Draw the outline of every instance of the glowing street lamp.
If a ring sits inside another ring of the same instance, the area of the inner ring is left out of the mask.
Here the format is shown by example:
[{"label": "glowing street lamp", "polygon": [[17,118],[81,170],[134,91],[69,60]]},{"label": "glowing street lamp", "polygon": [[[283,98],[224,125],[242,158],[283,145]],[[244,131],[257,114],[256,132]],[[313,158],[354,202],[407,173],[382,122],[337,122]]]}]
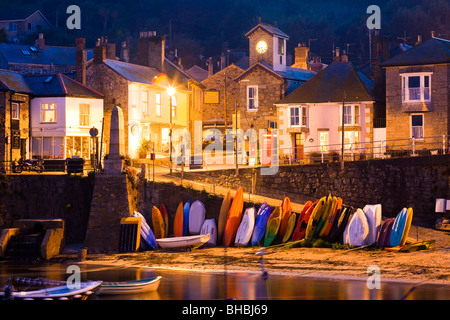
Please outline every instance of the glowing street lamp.
[{"label": "glowing street lamp", "polygon": [[169,154],[170,160],[170,175],[172,175],[172,118],[173,110],[172,99],[175,94],[175,88],[170,86],[167,88],[167,92],[169,96],[170,114],[170,122],[169,141]]}]

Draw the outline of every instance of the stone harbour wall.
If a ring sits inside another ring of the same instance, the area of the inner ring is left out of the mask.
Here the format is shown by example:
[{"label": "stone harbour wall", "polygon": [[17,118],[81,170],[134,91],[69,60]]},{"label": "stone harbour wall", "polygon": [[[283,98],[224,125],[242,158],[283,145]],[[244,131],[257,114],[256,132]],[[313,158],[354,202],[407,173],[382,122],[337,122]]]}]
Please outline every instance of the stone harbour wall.
[{"label": "stone harbour wall", "polygon": [[0,175],[0,229],[13,227],[15,221],[21,219],[65,219],[66,243],[81,243],[84,238],[88,221],[94,185],[94,179],[91,177],[86,177],[63,175],[31,175],[24,174],[20,175]]},{"label": "stone harbour wall", "polygon": [[414,211],[414,223],[431,226],[440,216],[435,213],[435,203],[437,198],[450,199],[450,155],[431,156],[378,160],[346,162],[342,171],[340,162],[331,163],[304,165],[281,166],[276,175],[260,175],[259,169],[253,168],[238,169],[240,174],[236,176],[235,169],[215,171],[204,171],[200,173],[184,172],[184,178],[219,185],[235,188],[241,185],[245,191],[282,200],[284,196],[289,196],[292,202],[304,203],[308,200],[315,200],[330,193],[342,198],[345,204],[363,208],[367,204],[381,203],[384,217],[395,217],[403,207],[412,207]]}]

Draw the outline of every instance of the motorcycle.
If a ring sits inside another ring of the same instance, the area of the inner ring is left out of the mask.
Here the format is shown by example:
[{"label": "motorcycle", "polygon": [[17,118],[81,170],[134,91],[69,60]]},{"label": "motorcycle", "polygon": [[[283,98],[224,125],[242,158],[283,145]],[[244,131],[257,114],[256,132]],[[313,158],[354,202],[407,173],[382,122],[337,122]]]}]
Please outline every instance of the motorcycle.
[{"label": "motorcycle", "polygon": [[18,159],[20,160],[16,163],[15,160],[12,165],[12,171],[15,173],[20,173],[23,171],[27,171],[29,172],[34,171],[38,173],[42,173],[44,171],[43,160],[41,159],[36,160],[26,159],[28,160]]}]

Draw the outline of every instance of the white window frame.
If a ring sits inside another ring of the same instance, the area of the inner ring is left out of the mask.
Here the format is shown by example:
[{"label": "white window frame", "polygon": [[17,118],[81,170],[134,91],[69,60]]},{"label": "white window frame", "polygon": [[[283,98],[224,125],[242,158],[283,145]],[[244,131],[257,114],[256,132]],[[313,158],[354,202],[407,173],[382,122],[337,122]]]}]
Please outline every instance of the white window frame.
[{"label": "white window frame", "polygon": [[361,132],[352,130],[353,131],[344,131],[344,152],[347,151],[351,151],[352,147],[354,148],[358,146],[360,142],[360,133]]},{"label": "white window frame", "polygon": [[328,152],[329,150],[329,131],[327,130],[319,130],[318,133],[319,151],[322,152]]},{"label": "white window frame", "polygon": [[177,118],[177,99],[176,95],[172,95],[174,96],[169,96],[169,100],[170,98],[172,102],[172,118],[175,119]]},{"label": "white window frame", "polygon": [[149,92],[147,91],[141,91],[140,94],[141,110],[142,114],[147,115],[149,115],[149,103],[148,98]]},{"label": "white window frame", "polygon": [[[344,123],[344,126],[360,126],[361,124],[361,106],[357,104],[345,104],[344,107],[350,107],[351,112],[350,117],[350,122]],[[340,123],[342,124],[343,121],[342,116],[342,110],[343,106],[341,104],[340,109]],[[344,114],[344,121],[346,118],[346,114]]]},{"label": "white window frame", "polygon": [[[307,110],[305,106],[290,106],[289,109],[289,126],[292,127],[307,127],[308,119],[307,114]],[[299,110],[298,119],[298,124],[292,124],[292,111],[293,109],[297,109]]]},{"label": "white window frame", "polygon": [[[57,107],[56,103],[52,102],[44,102],[46,103],[41,103],[41,113],[40,111],[41,117],[41,123],[56,123],[57,121]],[[54,112],[54,121],[44,121],[45,118],[44,115],[45,112]],[[48,109],[44,109],[43,107],[44,105],[48,105],[49,107]],[[53,104],[54,108],[50,108]]]},{"label": "white window frame", "polygon": [[[432,72],[421,72],[419,73],[406,73],[400,74],[401,78],[402,92],[402,102],[431,102],[431,90]],[[411,92],[409,86],[409,77],[420,77],[420,81],[419,94],[420,95],[419,99],[411,99],[410,96]],[[429,77],[428,90],[428,99],[425,98],[426,94],[425,85],[425,77],[427,76]]]},{"label": "white window frame", "polygon": [[[410,116],[410,136],[412,139],[413,135],[413,127],[412,120],[413,116],[421,116],[422,118],[422,127],[421,125],[422,131],[422,136],[420,137],[413,137],[417,140],[423,140],[424,138],[424,131],[425,127],[424,114],[422,113],[411,113]],[[416,127],[415,125],[414,127]]]},{"label": "white window frame", "polygon": [[157,92],[156,91],[155,98],[155,113],[157,117],[162,117],[161,99],[161,93]]},{"label": "white window frame", "polygon": [[11,109],[12,107],[11,114],[11,118],[14,120],[20,120],[20,104],[18,103],[11,103]]},{"label": "white window frame", "polygon": [[[252,86],[247,86],[247,111],[257,111],[259,106],[258,95],[258,86],[256,85],[250,85]],[[253,89],[254,91],[254,95],[251,99],[250,96],[250,89]],[[254,108],[250,108],[250,101],[253,101]]]},{"label": "white window frame", "polygon": [[[85,127],[91,126],[90,125],[90,104],[88,103],[80,103],[79,106],[79,125]],[[81,106],[83,105],[87,105],[88,111],[88,113],[86,114],[82,114]],[[86,117],[87,115],[87,123],[82,123],[82,117]]]}]

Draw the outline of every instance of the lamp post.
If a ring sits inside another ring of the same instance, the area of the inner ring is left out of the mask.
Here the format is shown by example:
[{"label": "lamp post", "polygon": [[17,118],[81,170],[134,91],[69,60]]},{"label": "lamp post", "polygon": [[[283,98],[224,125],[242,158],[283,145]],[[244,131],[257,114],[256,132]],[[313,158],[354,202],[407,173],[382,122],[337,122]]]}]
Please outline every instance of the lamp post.
[{"label": "lamp post", "polygon": [[170,113],[169,119],[170,123],[169,134],[169,144],[170,170],[170,174],[172,177],[172,115],[173,111],[172,98],[175,94],[175,88],[171,87],[169,87],[168,86],[167,91],[169,97]]}]

